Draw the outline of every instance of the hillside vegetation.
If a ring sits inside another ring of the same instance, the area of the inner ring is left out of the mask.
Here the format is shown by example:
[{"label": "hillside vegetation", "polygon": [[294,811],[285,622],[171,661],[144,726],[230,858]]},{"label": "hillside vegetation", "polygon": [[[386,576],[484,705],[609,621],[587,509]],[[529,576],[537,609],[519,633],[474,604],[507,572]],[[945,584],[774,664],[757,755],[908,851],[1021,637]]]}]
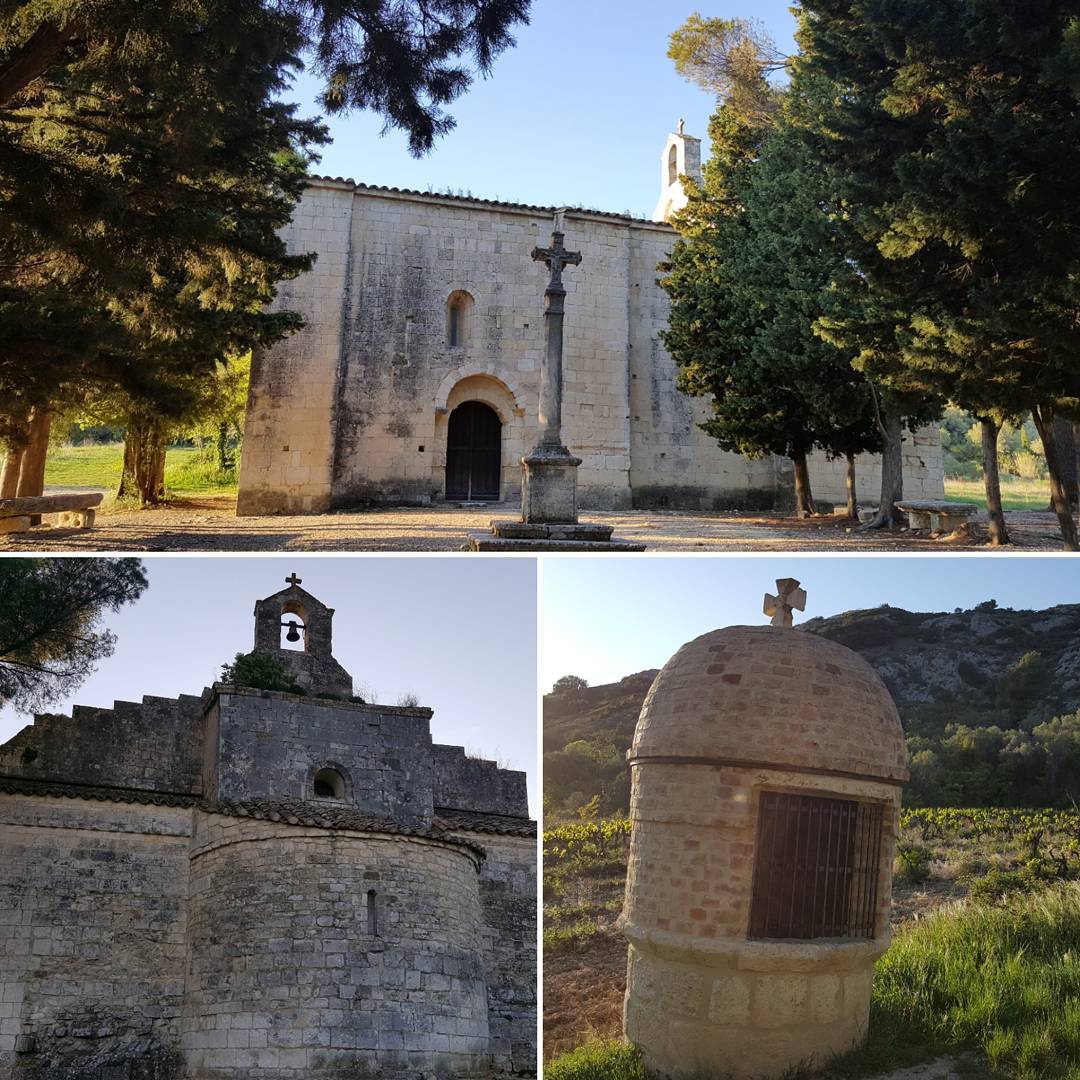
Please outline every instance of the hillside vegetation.
[{"label": "hillside vegetation", "polygon": [[[859,652],[879,672],[896,701],[906,733],[913,780],[904,789],[908,806],[1072,806],[1080,785],[1080,605],[1063,605],[1040,611],[1006,610],[989,601],[970,610],[947,613],[918,613],[887,606],[809,620],[796,631],[819,634]],[[657,670],[630,675],[617,683],[550,694],[544,699],[545,805],[550,821],[626,813],[630,788],[624,761],[640,708]]]}]

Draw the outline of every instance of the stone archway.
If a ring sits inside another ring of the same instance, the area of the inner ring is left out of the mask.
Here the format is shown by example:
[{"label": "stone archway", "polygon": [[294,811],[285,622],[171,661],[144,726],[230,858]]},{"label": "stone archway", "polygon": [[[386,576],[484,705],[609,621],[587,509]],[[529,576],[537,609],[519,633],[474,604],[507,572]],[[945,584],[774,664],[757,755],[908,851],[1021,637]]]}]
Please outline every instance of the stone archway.
[{"label": "stone archway", "polygon": [[[493,484],[486,486],[487,494],[470,496],[491,499],[512,499],[520,494],[520,459],[524,452],[524,409],[519,406],[514,392],[501,378],[476,370],[455,373],[459,378],[444,380],[436,399],[435,450],[432,463],[434,486],[445,499],[469,498],[453,486],[448,466],[455,465],[454,476],[460,478],[460,465],[452,461],[460,447],[449,443],[459,444],[461,432],[455,418],[462,420],[472,414],[474,422],[485,415],[490,426],[496,418],[499,425],[497,487]],[[471,408],[459,413],[459,407],[469,403]]]}]

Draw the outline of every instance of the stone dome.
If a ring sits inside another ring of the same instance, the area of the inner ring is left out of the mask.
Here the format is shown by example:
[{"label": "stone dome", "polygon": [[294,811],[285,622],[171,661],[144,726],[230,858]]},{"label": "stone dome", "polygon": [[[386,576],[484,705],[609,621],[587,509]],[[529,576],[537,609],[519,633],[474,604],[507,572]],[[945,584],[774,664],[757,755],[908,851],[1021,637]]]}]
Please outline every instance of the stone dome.
[{"label": "stone dome", "polygon": [[737,626],[711,631],[682,646],[660,671],[643,704],[629,757],[638,761],[661,760],[822,772],[845,776],[901,781],[908,779],[902,728],[894,702],[880,677],[868,663],[850,649],[813,634],[789,628]]}]

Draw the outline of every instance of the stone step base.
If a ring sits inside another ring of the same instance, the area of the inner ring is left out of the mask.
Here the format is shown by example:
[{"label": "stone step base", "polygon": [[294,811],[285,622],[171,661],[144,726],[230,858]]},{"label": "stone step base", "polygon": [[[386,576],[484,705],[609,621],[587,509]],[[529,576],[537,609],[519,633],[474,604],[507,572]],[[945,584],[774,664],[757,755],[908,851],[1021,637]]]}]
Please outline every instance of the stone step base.
[{"label": "stone step base", "polygon": [[641,552],[646,550],[645,545],[617,539],[605,540],[514,539],[501,537],[488,533],[470,533],[468,539],[468,549],[477,552]]},{"label": "stone step base", "polygon": [[492,533],[502,539],[540,540],[595,541],[609,541],[613,532],[613,526],[587,523],[526,523],[519,520],[505,519],[497,519],[490,522]]}]

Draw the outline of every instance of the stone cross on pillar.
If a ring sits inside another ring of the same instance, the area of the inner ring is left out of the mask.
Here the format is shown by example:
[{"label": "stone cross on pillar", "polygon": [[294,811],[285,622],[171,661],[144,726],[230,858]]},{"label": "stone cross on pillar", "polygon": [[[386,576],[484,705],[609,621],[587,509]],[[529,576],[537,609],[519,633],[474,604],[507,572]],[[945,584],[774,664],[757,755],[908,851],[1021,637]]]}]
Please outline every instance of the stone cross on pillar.
[{"label": "stone cross on pillar", "polygon": [[544,360],[541,368],[539,414],[541,437],[537,447],[562,448],[561,424],[563,331],[565,288],[562,282],[562,272],[565,265],[580,265],[582,257],[580,252],[570,252],[564,246],[564,212],[558,211],[555,216],[551,246],[547,248],[535,247],[531,253],[533,260],[545,262],[550,271],[550,279],[545,292],[545,310],[544,315],[546,339]]},{"label": "stone cross on pillar", "polygon": [[293,572],[290,576],[285,579],[287,583],[291,586],[299,586],[302,580]]},{"label": "stone cross on pillar", "polygon": [[801,588],[798,579],[776,579],[776,584],[778,595],[766,594],[764,600],[763,613],[771,617],[771,625],[779,627],[791,627],[793,623],[793,610],[805,611],[806,591]]}]

